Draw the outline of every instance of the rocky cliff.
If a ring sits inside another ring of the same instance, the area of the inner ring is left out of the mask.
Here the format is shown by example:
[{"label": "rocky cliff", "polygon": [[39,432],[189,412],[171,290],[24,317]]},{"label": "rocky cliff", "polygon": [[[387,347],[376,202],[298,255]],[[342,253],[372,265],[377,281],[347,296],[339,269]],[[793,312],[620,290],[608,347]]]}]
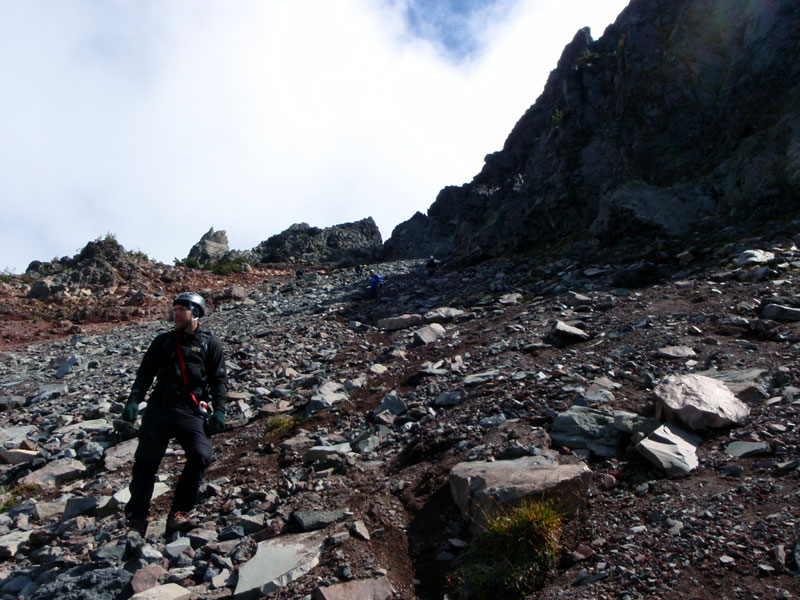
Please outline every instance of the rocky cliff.
[{"label": "rocky cliff", "polygon": [[[597,41],[584,28],[569,42],[536,103],[521,117],[500,151],[487,155],[483,169],[468,185],[444,188],[426,214],[399,225],[386,245],[390,256],[423,256],[432,244],[450,247],[453,259],[464,262],[505,255],[528,254],[545,246],[583,241],[608,247],[630,238],[674,238],[731,224],[750,224],[796,212],[800,198],[800,120],[797,113],[800,97],[800,5],[794,0],[633,0]],[[427,247],[416,249],[408,241],[416,236],[427,240]]]}]

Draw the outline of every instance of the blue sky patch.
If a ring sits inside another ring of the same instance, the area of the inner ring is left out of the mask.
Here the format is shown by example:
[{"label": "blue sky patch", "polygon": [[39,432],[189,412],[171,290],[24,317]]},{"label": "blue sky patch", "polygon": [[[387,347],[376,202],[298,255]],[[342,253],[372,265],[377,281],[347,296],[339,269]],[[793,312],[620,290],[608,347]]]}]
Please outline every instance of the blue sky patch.
[{"label": "blue sky patch", "polygon": [[406,5],[404,15],[411,33],[415,36],[439,44],[449,56],[456,60],[469,59],[479,54],[483,47],[482,27],[490,15],[497,16],[508,8],[512,2],[508,0],[409,0]]}]

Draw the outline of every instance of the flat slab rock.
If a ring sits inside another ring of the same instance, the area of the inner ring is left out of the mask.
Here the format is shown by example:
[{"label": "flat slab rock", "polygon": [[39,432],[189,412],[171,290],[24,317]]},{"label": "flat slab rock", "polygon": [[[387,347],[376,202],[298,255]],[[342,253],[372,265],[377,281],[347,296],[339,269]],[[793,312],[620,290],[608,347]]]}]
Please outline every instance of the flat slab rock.
[{"label": "flat slab rock", "polygon": [[327,533],[322,532],[313,532],[294,535],[286,535],[259,543],[255,554],[240,570],[234,594],[235,600],[256,598],[274,591],[305,574],[318,564]]},{"label": "flat slab rock", "polygon": [[131,596],[131,600],[190,600],[192,596],[191,592],[177,584],[173,583],[169,583],[161,586],[154,587],[138,593]]},{"label": "flat slab rock", "polygon": [[488,462],[480,461],[460,463],[451,470],[449,479],[452,498],[465,518],[470,521],[472,533],[479,533],[485,526],[486,518],[504,506],[514,504],[527,497],[539,498],[543,496],[553,498],[568,514],[573,514],[584,502],[593,473],[585,463],[560,464],[553,458],[545,456],[529,456],[513,460]]},{"label": "flat slab rock", "polygon": [[316,589],[312,596],[312,600],[391,600],[393,596],[392,586],[388,577],[384,576],[374,579],[351,581]]},{"label": "flat slab rock", "polygon": [[700,438],[682,430],[674,425],[664,424],[638,443],[635,447],[645,458],[668,474],[675,475],[689,472],[697,468],[699,463],[696,451],[701,442]]},{"label": "flat slab rock", "polygon": [[31,473],[20,480],[22,484],[32,484],[37,485],[42,488],[54,488],[64,483],[78,478],[85,473],[87,469],[85,465],[77,460],[68,458],[54,460],[43,467]]}]

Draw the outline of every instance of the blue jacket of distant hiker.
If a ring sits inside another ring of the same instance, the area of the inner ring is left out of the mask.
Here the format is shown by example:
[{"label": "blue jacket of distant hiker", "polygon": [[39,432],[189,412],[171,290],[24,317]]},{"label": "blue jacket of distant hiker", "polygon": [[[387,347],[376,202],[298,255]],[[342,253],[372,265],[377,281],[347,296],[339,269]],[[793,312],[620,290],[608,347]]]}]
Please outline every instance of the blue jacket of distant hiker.
[{"label": "blue jacket of distant hiker", "polygon": [[383,283],[383,278],[379,275],[376,273],[374,274],[373,274],[370,280],[370,283],[369,288],[374,291],[377,287]]}]

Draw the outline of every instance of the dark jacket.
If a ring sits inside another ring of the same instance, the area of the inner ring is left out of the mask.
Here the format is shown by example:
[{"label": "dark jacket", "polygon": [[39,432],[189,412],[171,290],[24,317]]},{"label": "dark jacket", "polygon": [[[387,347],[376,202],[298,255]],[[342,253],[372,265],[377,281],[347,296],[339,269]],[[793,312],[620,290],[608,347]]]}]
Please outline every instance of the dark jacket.
[{"label": "dark jacket", "polygon": [[[225,360],[219,340],[212,334],[199,328],[189,334],[175,329],[158,335],[150,345],[143,358],[130,394],[129,401],[142,402],[155,377],[156,383],[149,401],[192,404],[189,392],[194,393],[198,401],[211,399],[214,410],[224,409],[226,404],[227,381]],[[188,388],[184,385],[178,358],[178,341],[182,349],[188,383]]]}]

